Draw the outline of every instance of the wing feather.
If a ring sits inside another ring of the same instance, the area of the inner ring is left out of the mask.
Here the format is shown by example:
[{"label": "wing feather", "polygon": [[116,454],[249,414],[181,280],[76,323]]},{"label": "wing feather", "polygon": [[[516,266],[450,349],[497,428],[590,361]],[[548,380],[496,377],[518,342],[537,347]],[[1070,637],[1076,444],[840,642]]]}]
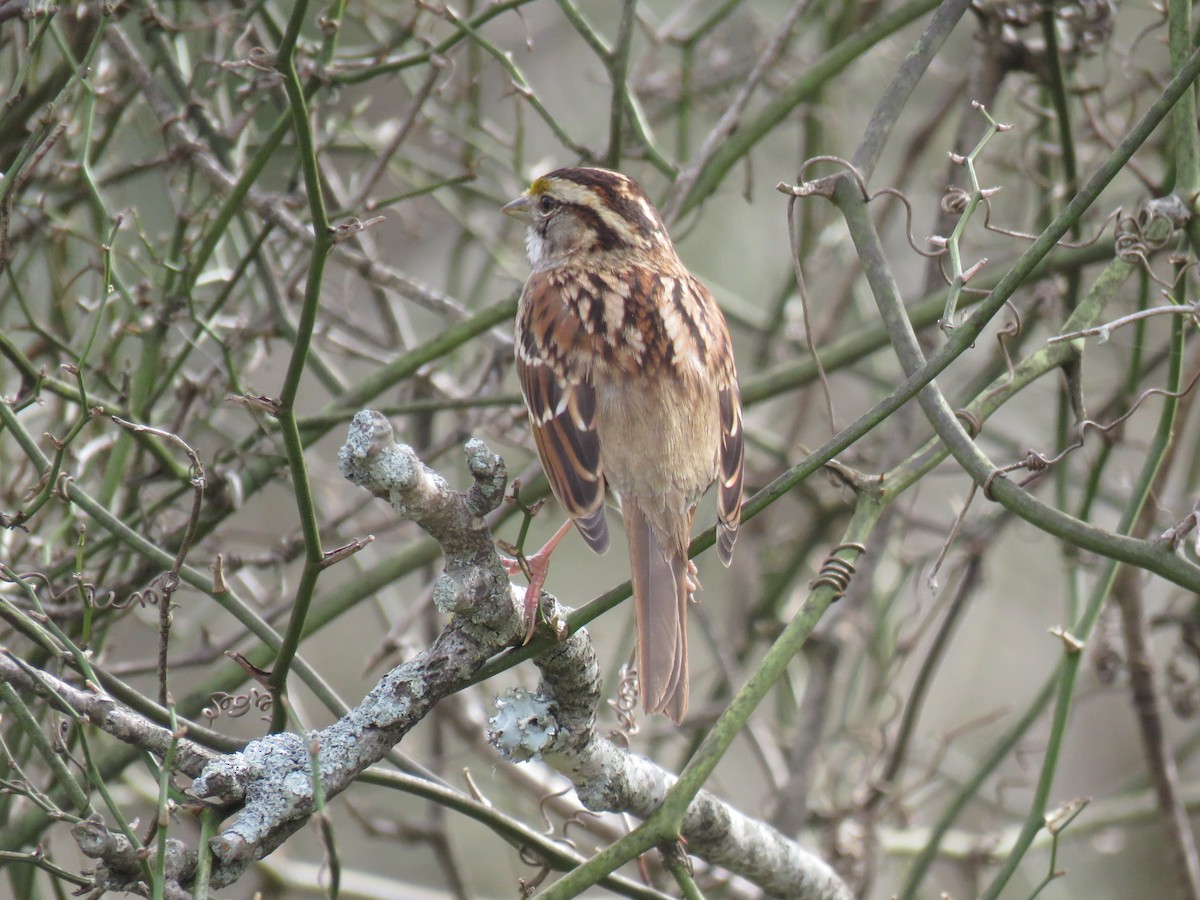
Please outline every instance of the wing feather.
[{"label": "wing feather", "polygon": [[718,521],[717,552],[724,566],[730,564],[740,522],[744,487],[744,436],[742,427],[741,404],[731,340],[725,320],[712,294],[696,278],[690,278],[690,286],[696,309],[690,311],[689,322],[693,330],[693,341],[702,349],[704,361],[716,390],[720,435],[717,449]]},{"label": "wing feather", "polygon": [[518,316],[516,367],[528,410],[538,454],[554,495],[592,548],[602,554],[610,545],[604,511],[605,485],[596,420],[597,401],[588,366],[566,366],[570,354],[580,352],[580,340],[570,340],[571,323],[557,294],[560,289],[543,273],[534,273],[526,284]]},{"label": "wing feather", "polygon": [[718,536],[717,547],[718,555],[724,565],[729,567],[740,523],[744,483],[744,447],[739,390],[734,380],[718,389],[718,401],[721,431],[718,473]]}]

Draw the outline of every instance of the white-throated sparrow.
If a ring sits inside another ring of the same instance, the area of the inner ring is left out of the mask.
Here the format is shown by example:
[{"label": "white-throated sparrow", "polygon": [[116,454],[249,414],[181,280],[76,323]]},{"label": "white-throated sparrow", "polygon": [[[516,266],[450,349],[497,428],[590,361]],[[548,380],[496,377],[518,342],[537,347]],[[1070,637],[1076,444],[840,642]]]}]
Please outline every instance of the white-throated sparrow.
[{"label": "white-throated sparrow", "polygon": [[[540,457],[554,494],[589,545],[602,554],[609,542],[604,506],[606,483],[618,497],[628,537],[636,611],[639,678],[645,709],[681,721],[688,703],[686,611],[695,585],[687,552],[696,503],[715,478],[719,483],[717,551],[728,566],[739,526],[743,486],[743,441],[739,394],[731,342],[725,320],[710,292],[681,264],[661,218],[639,185],[620,173],[597,168],[565,168],[543,175],[503,210],[528,222],[526,248],[532,270],[521,295],[516,323],[516,365]],[[536,556],[535,578],[527,595],[526,614],[533,617],[548,553],[569,528],[567,523]]]}]

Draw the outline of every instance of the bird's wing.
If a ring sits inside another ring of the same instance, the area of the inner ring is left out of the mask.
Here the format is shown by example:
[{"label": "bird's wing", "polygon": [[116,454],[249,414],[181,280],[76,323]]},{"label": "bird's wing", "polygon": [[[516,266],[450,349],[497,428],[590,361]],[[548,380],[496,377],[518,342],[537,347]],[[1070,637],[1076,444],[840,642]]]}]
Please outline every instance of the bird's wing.
[{"label": "bird's wing", "polygon": [[597,403],[590,367],[580,356],[582,342],[577,318],[569,315],[558,295],[562,288],[546,273],[533,273],[525,287],[518,315],[516,367],[528,410],[538,453],[554,494],[590,546],[602,554],[610,544],[604,513],[605,486],[596,421]]},{"label": "bird's wing", "polygon": [[699,280],[689,276],[690,293],[696,304],[707,308],[703,315],[693,312],[689,321],[699,324],[693,326],[695,341],[701,349],[704,362],[716,387],[720,432],[717,475],[718,489],[718,529],[717,552],[724,565],[729,566],[740,523],[744,484],[744,437],[742,427],[741,404],[731,340],[725,321],[714,298]]}]

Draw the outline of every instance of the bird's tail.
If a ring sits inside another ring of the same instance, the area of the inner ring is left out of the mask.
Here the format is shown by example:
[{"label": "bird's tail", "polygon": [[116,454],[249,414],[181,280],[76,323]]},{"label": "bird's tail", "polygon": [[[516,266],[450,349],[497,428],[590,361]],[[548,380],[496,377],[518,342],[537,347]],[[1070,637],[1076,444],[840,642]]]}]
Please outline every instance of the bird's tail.
[{"label": "bird's tail", "polygon": [[690,514],[675,535],[659,535],[634,498],[623,498],[622,513],[628,537],[636,615],[638,672],[644,707],[648,713],[663,713],[678,724],[686,713],[688,701],[687,607],[691,588],[688,576],[687,537],[690,532]]}]

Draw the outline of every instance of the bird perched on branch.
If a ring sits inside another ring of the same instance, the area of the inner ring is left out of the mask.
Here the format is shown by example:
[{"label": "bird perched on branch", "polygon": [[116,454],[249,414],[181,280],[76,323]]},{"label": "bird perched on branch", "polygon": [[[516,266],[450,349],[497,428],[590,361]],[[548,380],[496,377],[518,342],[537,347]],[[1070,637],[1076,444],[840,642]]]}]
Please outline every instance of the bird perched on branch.
[{"label": "bird perched on branch", "polygon": [[565,168],[543,175],[503,210],[527,222],[526,249],[532,270],[520,298],[516,324],[516,364],[539,455],[554,495],[571,518],[529,561],[532,574],[525,610],[531,634],[550,552],[574,524],[593,551],[604,553],[610,544],[604,509],[606,484],[619,500],[628,540],[636,611],[639,680],[645,709],[681,722],[688,703],[687,606],[697,585],[687,553],[696,503],[715,479],[718,483],[718,556],[728,566],[739,526],[743,486],[743,438],[739,393],[729,331],[713,296],[680,262],[661,218],[639,184],[619,173],[598,168]]}]

